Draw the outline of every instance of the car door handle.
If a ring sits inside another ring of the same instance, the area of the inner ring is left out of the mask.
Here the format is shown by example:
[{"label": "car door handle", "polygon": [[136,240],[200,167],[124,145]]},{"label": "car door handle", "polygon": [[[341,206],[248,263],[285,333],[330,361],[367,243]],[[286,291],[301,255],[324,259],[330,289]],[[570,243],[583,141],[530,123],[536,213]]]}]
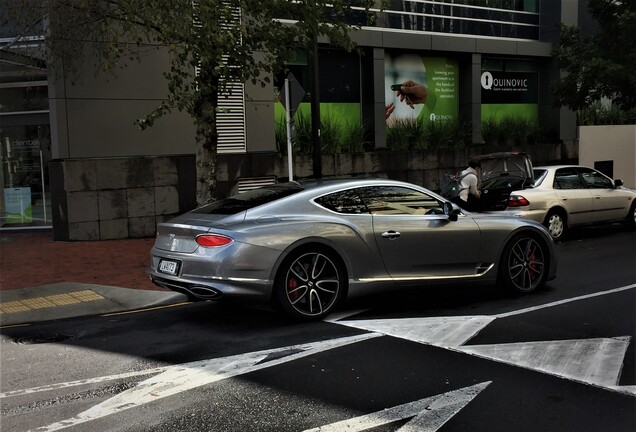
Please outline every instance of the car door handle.
[{"label": "car door handle", "polygon": [[601,199],[601,196],[595,196],[596,199]]},{"label": "car door handle", "polygon": [[396,231],[390,230],[391,231],[383,232],[381,235],[381,237],[390,239],[391,240],[395,239],[401,236],[401,233]]}]

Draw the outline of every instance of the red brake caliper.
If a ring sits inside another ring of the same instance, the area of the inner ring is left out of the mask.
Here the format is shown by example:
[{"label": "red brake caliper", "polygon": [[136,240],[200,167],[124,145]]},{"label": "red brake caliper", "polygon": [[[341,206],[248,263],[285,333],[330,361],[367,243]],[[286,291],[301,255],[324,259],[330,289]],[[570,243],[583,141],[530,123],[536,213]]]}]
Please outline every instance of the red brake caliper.
[{"label": "red brake caliper", "polygon": [[299,295],[298,291],[294,291],[297,287],[297,282],[295,278],[292,278],[288,280],[288,291],[292,299],[296,299]]}]

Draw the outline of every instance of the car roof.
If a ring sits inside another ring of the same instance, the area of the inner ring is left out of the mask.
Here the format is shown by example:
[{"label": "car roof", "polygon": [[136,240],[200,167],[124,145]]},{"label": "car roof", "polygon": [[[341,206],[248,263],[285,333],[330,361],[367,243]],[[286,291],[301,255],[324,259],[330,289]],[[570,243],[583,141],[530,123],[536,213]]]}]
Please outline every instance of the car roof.
[{"label": "car roof", "polygon": [[537,166],[533,168],[536,169],[543,169],[554,170],[564,168],[587,168],[591,169],[592,168],[580,165],[545,165],[541,166]]},{"label": "car roof", "polygon": [[387,184],[398,185],[410,185],[412,184],[396,180],[377,178],[326,178],[322,179],[304,179],[296,182],[306,190],[318,188],[326,190],[325,191],[333,189],[340,189],[344,187],[351,187],[375,185]]},{"label": "car roof", "polygon": [[517,157],[521,156],[524,157],[528,157],[528,153],[521,151],[508,151],[506,152],[496,152],[475,156],[472,158],[479,160],[489,159],[506,158]]}]

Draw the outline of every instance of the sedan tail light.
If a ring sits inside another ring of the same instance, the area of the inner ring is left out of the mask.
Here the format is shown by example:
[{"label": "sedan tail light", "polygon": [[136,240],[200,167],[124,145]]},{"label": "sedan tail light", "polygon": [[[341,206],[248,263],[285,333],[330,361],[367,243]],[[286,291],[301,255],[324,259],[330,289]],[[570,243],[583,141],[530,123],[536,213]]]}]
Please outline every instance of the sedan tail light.
[{"label": "sedan tail light", "polygon": [[530,203],[525,197],[518,195],[510,195],[507,202],[508,207],[517,207],[526,206],[530,205]]},{"label": "sedan tail light", "polygon": [[218,247],[226,245],[234,241],[232,238],[226,236],[215,234],[203,234],[205,235],[200,235],[196,237],[196,241],[200,246],[207,247]]}]

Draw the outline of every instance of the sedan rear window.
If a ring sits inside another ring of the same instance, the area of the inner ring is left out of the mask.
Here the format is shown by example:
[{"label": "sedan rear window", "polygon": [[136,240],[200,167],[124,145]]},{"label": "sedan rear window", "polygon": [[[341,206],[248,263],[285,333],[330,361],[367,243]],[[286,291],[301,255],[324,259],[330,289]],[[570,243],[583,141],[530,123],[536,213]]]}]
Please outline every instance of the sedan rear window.
[{"label": "sedan rear window", "polygon": [[296,183],[283,183],[263,187],[235,195],[203,206],[193,211],[193,213],[208,214],[222,214],[229,215],[238,213],[294,194],[304,190],[302,186]]}]

